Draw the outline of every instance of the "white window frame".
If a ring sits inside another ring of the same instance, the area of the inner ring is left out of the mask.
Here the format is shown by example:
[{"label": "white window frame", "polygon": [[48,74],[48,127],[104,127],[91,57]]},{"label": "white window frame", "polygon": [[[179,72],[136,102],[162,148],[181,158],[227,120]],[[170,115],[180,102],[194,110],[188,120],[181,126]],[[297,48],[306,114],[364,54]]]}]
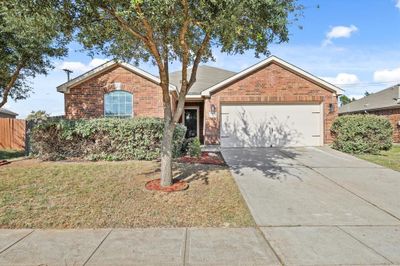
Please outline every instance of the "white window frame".
[{"label": "white window frame", "polygon": [[110,93],[118,92],[122,91],[130,94],[131,98],[131,104],[132,108],[130,116],[123,116],[124,117],[129,118],[133,118],[134,116],[134,110],[133,97],[133,93],[130,92],[125,90],[114,90],[103,94],[103,116],[106,118],[121,118],[122,116],[114,116],[106,115],[106,107],[105,109],[106,103],[105,98],[107,94],[112,94]]}]

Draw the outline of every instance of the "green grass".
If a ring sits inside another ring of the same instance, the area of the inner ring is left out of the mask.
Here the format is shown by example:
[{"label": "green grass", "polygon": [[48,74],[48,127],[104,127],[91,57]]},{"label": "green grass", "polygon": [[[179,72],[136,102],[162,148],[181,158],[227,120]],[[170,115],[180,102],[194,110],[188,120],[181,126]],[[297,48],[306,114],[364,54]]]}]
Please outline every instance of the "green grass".
[{"label": "green grass", "polygon": [[174,172],[187,179],[190,185],[186,191],[169,193],[147,191],[144,186],[147,181],[159,177],[160,163],[149,161],[109,162],[44,162],[31,159],[16,162],[0,167],[0,228],[104,228],[121,227],[125,228],[140,227],[239,227],[254,226],[254,221],[227,167],[223,166],[180,164],[176,164]]},{"label": "green grass", "polygon": [[357,155],[357,157],[383,166],[398,171],[400,171],[400,145],[397,144],[392,147],[389,151],[383,151],[379,154],[377,155],[365,154],[361,155]]},{"label": "green grass", "polygon": [[7,160],[24,156],[24,151],[16,150],[0,150],[0,160]]}]

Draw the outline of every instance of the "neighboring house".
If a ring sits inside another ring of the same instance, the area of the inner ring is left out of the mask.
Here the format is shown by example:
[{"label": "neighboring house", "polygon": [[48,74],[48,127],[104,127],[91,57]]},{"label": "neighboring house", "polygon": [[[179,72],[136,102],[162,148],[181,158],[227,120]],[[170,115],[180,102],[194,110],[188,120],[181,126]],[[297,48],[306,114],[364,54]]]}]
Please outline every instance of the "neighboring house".
[{"label": "neighboring house", "polygon": [[[330,127],[338,114],[337,99],[343,93],[341,89],[309,73],[274,56],[272,56],[238,73],[207,66],[200,66],[198,70],[197,81],[188,94],[182,121],[188,128],[187,137],[198,136],[205,145],[220,144],[224,147],[249,147],[292,146],[318,146],[331,142]],[[159,86],[159,78],[129,64],[111,61],[92,70],[57,87],[58,91],[64,93],[66,118],[71,119],[93,118],[106,116],[129,117],[142,117],[146,116],[163,117],[162,91]],[[179,92],[180,72],[172,72],[170,76],[170,90],[173,105]]]},{"label": "neighboring house", "polygon": [[19,115],[18,114],[4,108],[0,108],[0,118],[17,118],[15,117]]},{"label": "neighboring house", "polygon": [[399,143],[400,141],[400,84],[393,86],[360,99],[347,104],[340,107],[339,111],[340,115],[351,114],[356,114],[365,113],[386,116],[390,121],[392,125],[393,129],[393,141]]}]

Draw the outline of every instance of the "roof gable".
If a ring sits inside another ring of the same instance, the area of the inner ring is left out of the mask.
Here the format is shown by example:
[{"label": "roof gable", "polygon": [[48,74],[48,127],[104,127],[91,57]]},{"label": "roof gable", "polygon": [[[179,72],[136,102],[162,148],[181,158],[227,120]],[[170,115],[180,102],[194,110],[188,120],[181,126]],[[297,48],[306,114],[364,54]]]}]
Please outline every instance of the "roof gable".
[{"label": "roof gable", "polygon": [[336,86],[309,73],[281,59],[275,56],[271,56],[266,59],[224,80],[212,86],[206,90],[205,90],[200,94],[203,96],[209,97],[211,93],[219,89],[223,88],[223,87],[251,74],[256,71],[267,66],[272,63],[275,63],[294,73],[303,77],[331,91],[336,93],[338,95],[343,94],[343,90]]},{"label": "roof gable", "polygon": [[[130,64],[113,60],[111,60],[73,79],[67,82],[62,84],[57,87],[57,91],[63,93],[68,92],[70,88],[74,87],[90,79],[100,75],[105,72],[117,66],[120,66],[134,73],[155,83],[160,85],[160,79],[157,77]],[[177,87],[171,84],[170,83],[169,88],[170,91],[176,91]]]}]

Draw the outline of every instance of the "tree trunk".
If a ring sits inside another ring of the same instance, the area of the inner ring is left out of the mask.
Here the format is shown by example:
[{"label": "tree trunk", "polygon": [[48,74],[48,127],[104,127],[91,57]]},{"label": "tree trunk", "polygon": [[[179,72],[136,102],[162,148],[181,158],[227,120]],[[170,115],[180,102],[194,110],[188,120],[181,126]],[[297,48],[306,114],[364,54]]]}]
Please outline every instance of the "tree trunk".
[{"label": "tree trunk", "polygon": [[161,147],[161,186],[168,186],[172,185],[173,178],[172,173],[172,155],[173,135],[175,128],[175,124],[172,122],[166,122],[164,128],[164,132]]}]

